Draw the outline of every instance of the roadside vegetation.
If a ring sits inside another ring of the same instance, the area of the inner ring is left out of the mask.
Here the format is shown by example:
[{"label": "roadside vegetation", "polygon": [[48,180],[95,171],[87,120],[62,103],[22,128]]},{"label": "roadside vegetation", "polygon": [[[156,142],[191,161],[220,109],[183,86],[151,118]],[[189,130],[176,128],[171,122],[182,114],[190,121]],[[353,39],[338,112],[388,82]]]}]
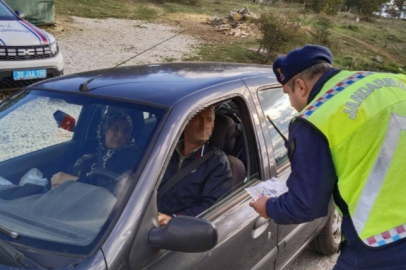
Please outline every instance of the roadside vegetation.
[{"label": "roadside vegetation", "polygon": [[[336,0],[323,1],[313,0],[304,1],[298,0],[286,2],[282,1],[273,1],[274,5],[264,0],[262,4],[257,4],[247,0],[224,1],[220,0],[77,0],[59,0],[55,2],[57,15],[63,15],[96,18],[105,18],[109,17],[175,23],[181,26],[192,26],[192,35],[205,35],[206,38],[202,44],[194,48],[194,55],[184,57],[184,61],[219,61],[253,63],[271,63],[280,54],[286,53],[293,48],[309,43],[325,45],[331,49],[335,57],[335,66],[343,69],[382,71],[406,73],[406,20],[375,17],[372,13],[375,7],[360,8],[363,0],[352,1]],[[258,37],[234,38],[227,36],[210,39],[212,28],[205,26],[204,30],[193,31],[194,26],[201,28],[202,22],[188,22],[182,24],[180,18],[186,14],[191,16],[198,15],[217,16],[221,18],[227,17],[231,10],[237,10],[245,6],[260,18],[250,20],[245,23],[255,25],[259,35]],[[377,0],[363,2],[369,5],[378,5]],[[349,2],[355,2],[352,7]]]}]

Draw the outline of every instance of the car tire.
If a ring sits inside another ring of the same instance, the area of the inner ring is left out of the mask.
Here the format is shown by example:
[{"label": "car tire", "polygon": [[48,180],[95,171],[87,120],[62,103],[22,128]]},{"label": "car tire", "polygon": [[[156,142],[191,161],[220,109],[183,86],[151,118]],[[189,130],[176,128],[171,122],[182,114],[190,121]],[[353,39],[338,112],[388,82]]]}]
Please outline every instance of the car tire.
[{"label": "car tire", "polygon": [[318,252],[325,255],[332,255],[338,251],[341,240],[341,228],[342,218],[338,212],[335,208],[333,208],[327,221],[324,227],[320,232],[316,238],[312,241],[310,245]]}]

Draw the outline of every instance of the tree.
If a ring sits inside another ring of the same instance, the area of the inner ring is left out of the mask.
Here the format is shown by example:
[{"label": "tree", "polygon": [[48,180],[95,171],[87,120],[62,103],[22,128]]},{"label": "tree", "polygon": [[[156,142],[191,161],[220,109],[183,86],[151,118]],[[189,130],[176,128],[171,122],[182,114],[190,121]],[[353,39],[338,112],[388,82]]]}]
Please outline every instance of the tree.
[{"label": "tree", "polygon": [[355,8],[360,14],[368,17],[372,15],[375,12],[380,10],[382,5],[388,1],[386,0],[346,0],[346,6],[349,8]]},{"label": "tree", "polygon": [[[403,13],[401,12],[406,13],[406,1],[402,0],[394,0],[394,5],[398,10],[398,14],[397,14],[399,19],[401,18],[402,14]],[[402,15],[405,16],[405,14]]]},{"label": "tree", "polygon": [[386,10],[386,12],[389,16],[393,18],[397,18],[400,17],[401,12],[400,11],[397,7],[393,5],[394,6],[389,6]]},{"label": "tree", "polygon": [[306,1],[305,2],[305,7],[308,7],[317,13],[336,14],[337,14],[341,7],[341,6],[344,2],[344,0],[308,0]]}]

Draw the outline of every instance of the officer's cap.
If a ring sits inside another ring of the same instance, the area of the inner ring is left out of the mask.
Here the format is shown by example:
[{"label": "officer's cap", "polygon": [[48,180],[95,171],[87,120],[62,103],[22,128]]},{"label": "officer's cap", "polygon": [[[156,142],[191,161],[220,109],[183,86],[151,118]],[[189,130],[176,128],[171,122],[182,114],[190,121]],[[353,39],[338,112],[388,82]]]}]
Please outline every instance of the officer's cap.
[{"label": "officer's cap", "polygon": [[281,56],[274,62],[273,66],[273,70],[275,74],[277,79],[282,85],[286,84],[289,80],[299,73],[314,65],[322,63],[327,63],[332,64],[333,60],[332,54],[328,48],[322,46],[314,45],[309,44],[305,46],[291,51],[286,55]]}]

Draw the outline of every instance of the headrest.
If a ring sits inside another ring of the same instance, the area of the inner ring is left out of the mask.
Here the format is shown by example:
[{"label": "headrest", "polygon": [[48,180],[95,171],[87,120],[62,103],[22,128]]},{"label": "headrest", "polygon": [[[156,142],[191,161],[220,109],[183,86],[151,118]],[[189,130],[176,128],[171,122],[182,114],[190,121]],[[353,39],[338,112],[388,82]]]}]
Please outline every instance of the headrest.
[{"label": "headrest", "polygon": [[236,131],[235,124],[232,118],[221,114],[215,114],[215,121],[213,130],[212,134],[210,138],[210,143],[216,147],[222,150],[227,154],[233,150],[235,143],[235,137],[231,139],[230,138]]}]

